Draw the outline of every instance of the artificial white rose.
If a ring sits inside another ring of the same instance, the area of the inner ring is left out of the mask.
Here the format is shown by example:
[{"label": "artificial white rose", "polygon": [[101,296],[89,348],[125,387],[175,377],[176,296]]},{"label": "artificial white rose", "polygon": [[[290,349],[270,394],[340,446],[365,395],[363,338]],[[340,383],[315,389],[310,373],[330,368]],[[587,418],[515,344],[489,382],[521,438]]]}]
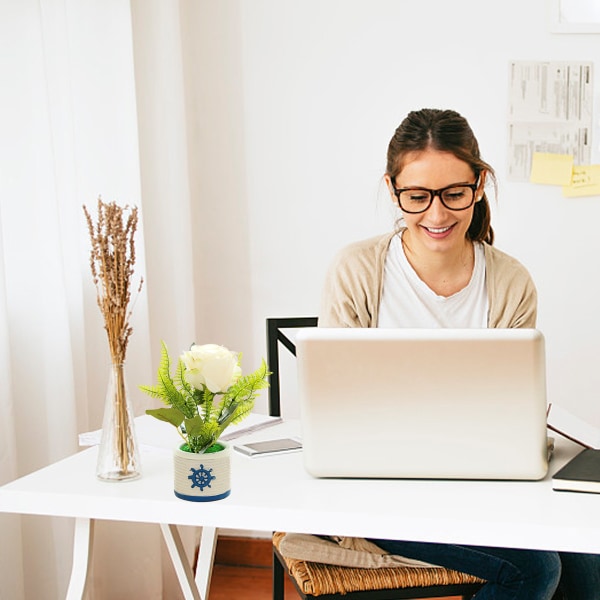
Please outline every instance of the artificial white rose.
[{"label": "artificial white rose", "polygon": [[204,345],[192,345],[190,350],[182,354],[181,359],[186,367],[185,376],[186,380],[194,387],[201,390],[205,387],[213,393],[223,393],[241,377],[242,373],[237,353],[233,352],[222,346],[215,344],[206,344]]}]

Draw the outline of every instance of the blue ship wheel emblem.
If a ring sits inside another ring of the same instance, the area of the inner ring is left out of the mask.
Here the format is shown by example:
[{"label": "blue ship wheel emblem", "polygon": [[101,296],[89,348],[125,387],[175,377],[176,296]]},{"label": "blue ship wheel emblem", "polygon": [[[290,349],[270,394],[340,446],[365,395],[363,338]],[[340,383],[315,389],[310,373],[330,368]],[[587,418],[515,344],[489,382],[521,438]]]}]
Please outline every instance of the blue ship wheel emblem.
[{"label": "blue ship wheel emblem", "polygon": [[190,468],[191,473],[188,477],[192,483],[190,488],[199,487],[201,492],[206,487],[211,487],[211,482],[216,479],[216,476],[212,475],[212,468],[208,469],[205,469],[203,464],[201,464],[199,469]]}]

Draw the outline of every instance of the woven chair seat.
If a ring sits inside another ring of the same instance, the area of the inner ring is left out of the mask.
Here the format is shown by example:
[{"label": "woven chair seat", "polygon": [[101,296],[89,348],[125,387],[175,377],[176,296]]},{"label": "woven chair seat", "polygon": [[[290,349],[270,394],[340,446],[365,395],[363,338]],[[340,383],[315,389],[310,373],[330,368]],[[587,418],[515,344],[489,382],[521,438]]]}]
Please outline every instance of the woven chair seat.
[{"label": "woven chair seat", "polygon": [[[345,567],[318,563],[294,559],[283,556],[288,570],[303,593],[315,596],[331,594],[346,594],[352,592],[375,590],[398,589],[413,587],[425,587],[456,584],[483,583],[479,578],[449,569],[441,568],[402,567],[370,569]],[[273,543],[277,549],[285,533],[277,532],[273,534]]]}]

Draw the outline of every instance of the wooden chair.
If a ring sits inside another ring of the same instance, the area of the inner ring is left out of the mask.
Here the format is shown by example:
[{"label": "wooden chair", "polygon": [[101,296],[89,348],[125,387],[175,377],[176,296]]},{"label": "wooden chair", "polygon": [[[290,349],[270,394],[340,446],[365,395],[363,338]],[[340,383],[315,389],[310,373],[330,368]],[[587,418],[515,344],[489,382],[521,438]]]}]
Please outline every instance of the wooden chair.
[{"label": "wooden chair", "polygon": [[[346,600],[399,600],[404,599],[461,597],[465,600],[471,598],[485,582],[475,577],[448,569],[403,567],[372,569],[349,568],[287,558],[280,554],[279,545],[285,534],[276,531],[273,536],[273,600],[284,600],[284,575],[289,576],[302,599],[330,600],[342,598]],[[285,317],[281,318],[267,318],[267,361],[271,372],[269,394],[269,414],[281,417],[279,343],[295,356],[296,350],[294,340],[283,330],[317,326],[318,317]]]}]

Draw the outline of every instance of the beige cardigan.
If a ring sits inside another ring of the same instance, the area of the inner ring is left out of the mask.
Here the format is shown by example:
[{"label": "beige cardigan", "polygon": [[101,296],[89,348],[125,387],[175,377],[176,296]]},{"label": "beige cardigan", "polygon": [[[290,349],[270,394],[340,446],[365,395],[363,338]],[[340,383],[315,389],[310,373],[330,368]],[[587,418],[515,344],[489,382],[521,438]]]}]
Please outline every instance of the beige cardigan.
[{"label": "beige cardigan", "polygon": [[[329,270],[325,283],[319,325],[326,327],[377,327],[378,313],[382,294],[384,266],[389,245],[397,231],[351,244],[339,252]],[[488,328],[534,328],[536,324],[537,308],[537,293],[529,273],[517,260],[488,244],[484,244],[486,271],[486,284],[489,303]]]}]

